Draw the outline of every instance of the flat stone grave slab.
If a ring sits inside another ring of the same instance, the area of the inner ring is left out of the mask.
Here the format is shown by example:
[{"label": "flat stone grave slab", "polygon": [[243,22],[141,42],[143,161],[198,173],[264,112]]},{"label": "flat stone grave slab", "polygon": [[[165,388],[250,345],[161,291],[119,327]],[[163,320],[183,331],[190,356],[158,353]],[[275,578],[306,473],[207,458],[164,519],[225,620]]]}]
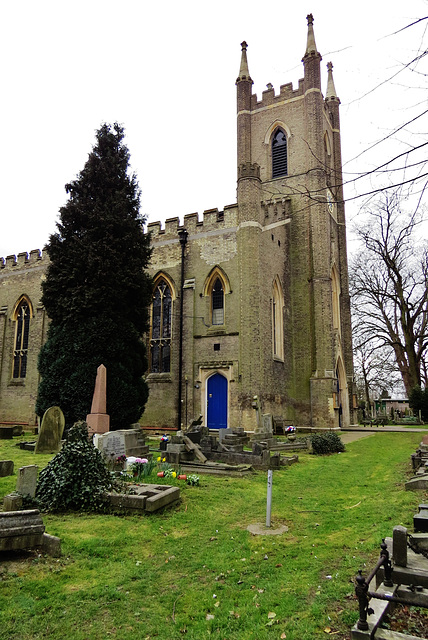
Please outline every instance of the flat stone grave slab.
[{"label": "flat stone grave slab", "polygon": [[114,507],[124,511],[137,512],[153,512],[167,506],[170,506],[180,499],[180,488],[168,485],[144,484],[140,484],[129,487],[136,493],[130,494],[123,494],[111,493],[107,494],[110,504]]}]

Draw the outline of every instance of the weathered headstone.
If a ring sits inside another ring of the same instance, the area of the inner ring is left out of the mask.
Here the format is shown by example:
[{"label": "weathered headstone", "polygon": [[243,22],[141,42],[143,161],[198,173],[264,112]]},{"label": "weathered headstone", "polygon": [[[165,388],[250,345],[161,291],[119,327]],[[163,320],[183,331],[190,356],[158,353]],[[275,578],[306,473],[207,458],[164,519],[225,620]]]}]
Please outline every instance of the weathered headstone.
[{"label": "weathered headstone", "polygon": [[26,496],[35,497],[37,481],[38,469],[38,465],[30,465],[19,468],[17,478],[16,491],[20,494]]},{"label": "weathered headstone", "polygon": [[110,417],[106,412],[106,367],[102,364],[97,368],[97,373],[91,409],[91,413],[86,416],[86,421],[88,425],[90,433],[95,434],[99,433],[103,434],[110,431]]},{"label": "weathered headstone", "polygon": [[14,464],[12,460],[0,460],[0,477],[4,477],[8,476],[13,475],[14,469]]},{"label": "weathered headstone", "polygon": [[65,425],[65,421],[63,413],[59,407],[55,406],[49,408],[45,413],[43,417],[39,436],[35,448],[35,453],[56,453],[60,450],[62,437]]},{"label": "weathered headstone", "polygon": [[262,414],[262,428],[263,432],[272,436],[273,432],[273,418],[271,414]]},{"label": "weathered headstone", "polygon": [[104,434],[95,434],[94,444],[108,461],[123,455],[141,457],[148,454],[150,448],[145,444],[145,440],[139,429],[127,429],[108,432]]}]

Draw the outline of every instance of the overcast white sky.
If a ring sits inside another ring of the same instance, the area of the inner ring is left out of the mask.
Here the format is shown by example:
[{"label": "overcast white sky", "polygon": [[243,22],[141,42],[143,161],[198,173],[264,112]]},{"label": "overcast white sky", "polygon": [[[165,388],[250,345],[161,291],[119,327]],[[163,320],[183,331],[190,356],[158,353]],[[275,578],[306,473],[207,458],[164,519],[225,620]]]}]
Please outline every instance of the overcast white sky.
[{"label": "overcast white sky", "polygon": [[[357,4],[340,1],[314,0],[308,3],[271,0],[241,2],[218,0],[209,4],[192,0],[154,2],[150,0],[38,0],[2,3],[0,30],[2,148],[0,158],[0,257],[42,247],[54,230],[59,208],[67,201],[64,187],[82,168],[94,142],[94,132],[104,121],[124,124],[133,167],[142,189],[142,209],[150,222],[234,203],[236,184],[236,119],[235,82],[239,69],[241,40],[247,40],[250,72],[259,97],[269,81],[278,92],[280,85],[303,77],[302,59],[306,43],[306,14],[313,12],[317,47],[323,57],[324,91],[326,87],[326,63],[333,61],[336,90],[341,100],[342,150],[345,171],[365,171],[401,152],[408,144],[425,142],[428,123],[426,116],[356,161],[350,161],[405,121],[427,109],[426,60],[422,60],[416,71],[405,71],[370,94],[370,90],[394,75],[401,67],[427,48],[427,20],[396,35],[389,35],[428,14],[427,1],[363,0]],[[370,180],[365,179],[346,189],[349,197],[370,190]],[[347,206],[348,221],[356,221],[359,200]],[[384,175],[385,182],[395,177]]]}]

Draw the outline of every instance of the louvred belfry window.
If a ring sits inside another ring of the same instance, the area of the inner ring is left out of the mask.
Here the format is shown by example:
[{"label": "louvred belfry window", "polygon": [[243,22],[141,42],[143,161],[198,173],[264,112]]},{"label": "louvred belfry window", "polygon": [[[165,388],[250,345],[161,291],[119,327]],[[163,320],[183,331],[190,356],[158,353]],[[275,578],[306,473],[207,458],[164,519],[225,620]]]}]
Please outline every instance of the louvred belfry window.
[{"label": "louvred belfry window", "polygon": [[218,277],[214,284],[212,291],[212,325],[220,325],[224,324],[224,293],[222,284],[220,279]]},{"label": "louvred belfry window", "polygon": [[274,178],[287,175],[288,171],[287,156],[287,137],[284,131],[280,129],[277,129],[274,134],[272,141],[272,178]]},{"label": "louvred belfry window", "polygon": [[172,298],[170,289],[165,280],[161,279],[157,284],[153,295],[152,312],[152,319],[150,343],[150,371],[153,373],[166,373],[170,372],[171,334]]},{"label": "louvred belfry window", "polygon": [[25,378],[27,369],[28,344],[29,340],[29,327],[31,314],[29,305],[27,301],[23,300],[18,307],[16,314],[15,342],[14,345],[13,370],[13,378]]}]

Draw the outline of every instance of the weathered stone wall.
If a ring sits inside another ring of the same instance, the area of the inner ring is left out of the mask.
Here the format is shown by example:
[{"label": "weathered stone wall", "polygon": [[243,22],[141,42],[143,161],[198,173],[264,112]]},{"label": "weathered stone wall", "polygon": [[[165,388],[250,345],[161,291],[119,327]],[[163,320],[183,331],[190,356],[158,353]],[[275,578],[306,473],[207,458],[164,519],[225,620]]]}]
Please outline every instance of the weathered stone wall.
[{"label": "weathered stone wall", "polygon": [[[22,253],[17,256],[9,256],[4,260],[0,258],[0,422],[22,422],[34,425],[36,421],[34,407],[37,394],[38,381],[37,360],[40,348],[46,338],[47,320],[45,312],[40,303],[41,293],[41,283],[48,261],[47,255],[42,255],[37,249],[29,253]],[[29,342],[26,378],[13,378],[13,353],[16,327],[15,314],[16,307],[23,295],[30,303],[31,315],[29,330]]]}]

